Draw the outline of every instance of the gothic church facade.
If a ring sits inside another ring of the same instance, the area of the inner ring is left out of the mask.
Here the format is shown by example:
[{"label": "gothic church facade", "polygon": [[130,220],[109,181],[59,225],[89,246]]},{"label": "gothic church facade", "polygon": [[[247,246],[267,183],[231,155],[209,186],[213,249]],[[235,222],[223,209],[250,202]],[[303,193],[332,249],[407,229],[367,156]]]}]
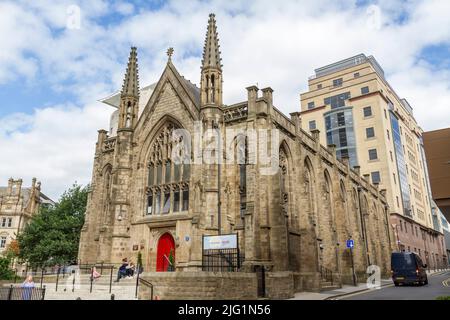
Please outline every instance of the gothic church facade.
[{"label": "gothic church facade", "polygon": [[[85,222],[81,235],[79,259],[82,263],[119,263],[126,257],[136,262],[138,251],[142,254],[144,277],[157,277],[157,272],[167,271],[164,259],[169,251],[173,254],[175,274],[200,274],[202,269],[202,235],[238,234],[242,263],[238,274],[250,274],[258,267],[264,266],[267,276],[280,280],[266,283],[273,297],[288,297],[299,290],[319,290],[328,285],[330,273],[335,284],[351,283],[353,279],[352,263],[358,280],[364,279],[368,265],[378,265],[383,273],[388,273],[393,240],[388,223],[388,208],[384,192],[359,174],[358,168],[351,168],[347,159],[337,160],[334,147],[320,145],[318,131],[306,132],[302,130],[300,113],[292,113],[288,118],[273,105],[272,88],[247,87],[248,100],[225,106],[222,100],[223,75],[215,16],[210,14],[204,47],[199,88],[180,75],[171,60],[171,53],[158,83],[140,90],[138,79],[137,49],[132,47],[121,93],[116,97],[118,109],[112,118],[111,131],[99,130],[96,147],[91,190],[89,197]],[[181,128],[190,133],[192,149],[201,146],[200,156],[193,151],[180,163],[173,160],[174,132]],[[198,128],[204,132],[210,129],[218,132],[220,144],[235,151],[231,157],[222,149],[195,138]],[[268,173],[263,163],[249,160],[258,158],[262,150],[276,150],[270,157],[276,168]],[[266,131],[263,147],[250,147],[250,132],[259,140]],[[206,153],[223,164],[205,162],[202,158]],[[346,240],[354,239],[355,246],[352,253],[346,246]],[[226,132],[231,129],[238,133],[230,138]]]}]

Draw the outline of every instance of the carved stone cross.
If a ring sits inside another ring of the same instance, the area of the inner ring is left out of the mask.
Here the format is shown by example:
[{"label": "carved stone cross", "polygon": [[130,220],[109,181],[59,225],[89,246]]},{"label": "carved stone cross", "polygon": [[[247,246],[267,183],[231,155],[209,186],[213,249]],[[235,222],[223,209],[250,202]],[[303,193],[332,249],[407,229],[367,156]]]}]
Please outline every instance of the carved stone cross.
[{"label": "carved stone cross", "polygon": [[171,59],[171,58],[174,52],[174,50],[171,46],[169,49],[168,47],[167,54],[169,58],[170,61]]}]

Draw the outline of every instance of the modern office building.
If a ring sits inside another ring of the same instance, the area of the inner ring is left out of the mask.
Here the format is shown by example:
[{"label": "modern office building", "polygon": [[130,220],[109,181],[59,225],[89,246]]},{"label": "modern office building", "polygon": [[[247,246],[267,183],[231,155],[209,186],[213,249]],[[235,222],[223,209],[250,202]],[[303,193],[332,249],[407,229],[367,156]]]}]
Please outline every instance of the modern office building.
[{"label": "modern office building", "polygon": [[424,144],[427,160],[428,169],[430,177],[432,196],[436,203],[447,219],[450,219],[450,128],[426,132],[423,134]]},{"label": "modern office building", "polygon": [[301,94],[301,107],[302,129],[307,130],[319,129],[321,143],[328,145],[335,145],[338,158],[348,158],[352,166],[359,167],[364,177],[386,191],[391,217],[391,224],[397,237],[398,251],[414,251],[421,255],[431,267],[437,267],[447,261],[445,246],[440,228],[433,221],[439,218],[432,215],[431,194],[422,137],[423,132],[413,116],[413,110],[406,99],[400,98],[387,81],[383,70],[374,57],[360,54],[355,56],[317,69],[308,82],[308,91]]}]

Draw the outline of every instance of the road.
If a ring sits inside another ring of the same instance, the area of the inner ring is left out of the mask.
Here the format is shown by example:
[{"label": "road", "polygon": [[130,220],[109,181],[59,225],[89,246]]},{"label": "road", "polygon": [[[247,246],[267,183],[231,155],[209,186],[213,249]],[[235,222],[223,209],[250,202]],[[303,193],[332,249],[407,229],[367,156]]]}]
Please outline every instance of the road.
[{"label": "road", "polygon": [[341,298],[344,300],[433,300],[439,296],[450,296],[450,270],[441,274],[436,274],[428,277],[429,284],[424,286],[401,286],[397,287],[393,286],[387,286],[380,289],[374,289],[369,291]]}]

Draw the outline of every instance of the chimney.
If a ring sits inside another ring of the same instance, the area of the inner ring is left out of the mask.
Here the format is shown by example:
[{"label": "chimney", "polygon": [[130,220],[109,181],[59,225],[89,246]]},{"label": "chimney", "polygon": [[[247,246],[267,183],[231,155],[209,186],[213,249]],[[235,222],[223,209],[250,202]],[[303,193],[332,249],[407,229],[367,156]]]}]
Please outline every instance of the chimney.
[{"label": "chimney", "polygon": [[317,142],[319,141],[320,137],[320,130],[318,129],[314,129],[310,131],[313,139]]},{"label": "chimney", "polygon": [[13,179],[12,177],[8,179],[8,187],[7,191],[8,195],[12,195],[12,187],[13,183]]},{"label": "chimney", "polygon": [[330,152],[333,156],[334,158],[336,155],[336,145],[334,144],[329,144],[327,147]]},{"label": "chimney", "polygon": [[345,156],[341,156],[341,160],[344,165],[348,167],[349,167],[350,162],[348,161],[350,160],[348,155],[343,155]]},{"label": "chimney", "polygon": [[267,88],[262,89],[263,97],[266,101],[268,105],[270,111],[272,109],[273,105],[273,89],[271,87],[267,87]]},{"label": "chimney", "polygon": [[104,141],[107,137],[107,131],[102,129],[100,130],[98,130],[98,139],[96,149],[96,154],[100,154],[103,149],[103,145]]},{"label": "chimney", "polygon": [[256,101],[258,98],[258,87],[254,86],[247,87],[248,99],[248,114],[249,118],[251,117],[255,117],[256,115]]}]

